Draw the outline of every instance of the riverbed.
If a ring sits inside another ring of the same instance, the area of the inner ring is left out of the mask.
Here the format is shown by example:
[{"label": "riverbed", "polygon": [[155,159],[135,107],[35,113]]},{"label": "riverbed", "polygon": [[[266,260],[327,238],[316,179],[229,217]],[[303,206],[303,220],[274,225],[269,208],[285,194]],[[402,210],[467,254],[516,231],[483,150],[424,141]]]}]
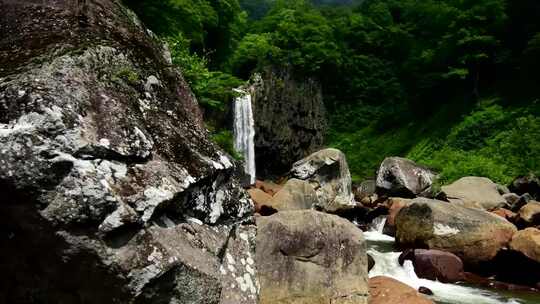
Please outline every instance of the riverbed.
[{"label": "riverbed", "polygon": [[449,284],[418,278],[415,272],[411,261],[407,261],[401,266],[399,265],[398,258],[401,253],[394,249],[394,238],[383,234],[381,229],[384,225],[384,220],[375,221],[371,230],[363,233],[368,243],[368,253],[372,256],[375,261],[375,265],[369,273],[369,277],[382,276],[391,277],[416,289],[422,286],[430,289],[435,294],[429,297],[438,304],[540,304],[540,293],[514,292],[510,292],[490,289],[462,284]]}]

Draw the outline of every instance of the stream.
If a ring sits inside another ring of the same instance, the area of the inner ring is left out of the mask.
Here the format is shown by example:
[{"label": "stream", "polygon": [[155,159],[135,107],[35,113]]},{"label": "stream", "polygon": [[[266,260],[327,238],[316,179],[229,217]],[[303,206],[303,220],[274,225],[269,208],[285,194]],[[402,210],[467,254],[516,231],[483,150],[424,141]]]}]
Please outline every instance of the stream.
[{"label": "stream", "polygon": [[400,266],[398,262],[398,258],[401,253],[394,250],[394,238],[386,235],[382,233],[386,218],[382,217],[376,219],[373,223],[370,231],[364,232],[364,236],[368,243],[368,253],[372,256],[375,261],[375,265],[369,273],[369,277],[382,276],[391,277],[416,289],[422,286],[430,289],[435,294],[430,298],[438,304],[540,304],[540,294],[536,293],[510,292],[467,286],[463,284],[449,284],[418,278],[415,272],[411,261],[405,261],[404,265]]}]

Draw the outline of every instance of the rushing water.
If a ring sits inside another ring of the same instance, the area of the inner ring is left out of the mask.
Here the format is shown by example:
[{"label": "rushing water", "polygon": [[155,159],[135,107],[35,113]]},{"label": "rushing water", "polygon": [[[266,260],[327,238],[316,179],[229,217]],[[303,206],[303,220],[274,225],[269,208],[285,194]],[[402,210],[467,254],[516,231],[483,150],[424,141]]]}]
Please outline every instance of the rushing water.
[{"label": "rushing water", "polygon": [[455,284],[447,284],[425,279],[418,278],[415,272],[411,261],[405,261],[404,266],[399,265],[398,258],[401,253],[393,250],[394,237],[393,238],[382,233],[386,218],[382,217],[375,220],[370,231],[364,233],[365,238],[368,240],[369,248],[368,253],[372,256],[375,261],[375,265],[369,273],[370,277],[383,275],[384,276],[391,277],[416,289],[422,286],[428,288],[433,291],[434,295],[432,298],[436,303],[443,304],[534,304],[540,304],[540,295],[528,294],[521,295],[506,293],[506,294],[480,288],[476,288]]},{"label": "rushing water", "polygon": [[252,108],[252,100],[250,92],[240,89],[235,89],[236,92],[240,94],[240,96],[236,97],[234,101],[234,149],[243,155],[244,161],[244,172],[250,176],[250,183],[254,185],[256,177],[255,159],[254,138],[255,134],[254,119]]}]

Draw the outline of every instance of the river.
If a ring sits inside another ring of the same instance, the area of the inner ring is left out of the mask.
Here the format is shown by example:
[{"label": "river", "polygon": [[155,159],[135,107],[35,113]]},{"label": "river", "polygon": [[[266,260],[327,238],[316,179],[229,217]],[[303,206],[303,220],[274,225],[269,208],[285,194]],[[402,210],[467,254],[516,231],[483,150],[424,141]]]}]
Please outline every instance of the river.
[{"label": "river", "polygon": [[382,217],[375,220],[370,231],[364,232],[364,236],[368,242],[368,253],[372,256],[375,261],[375,265],[369,273],[369,277],[382,276],[387,276],[398,280],[416,289],[422,286],[430,289],[435,294],[430,298],[439,304],[540,304],[540,293],[523,293],[507,292],[469,286],[462,284],[447,284],[420,278],[416,275],[411,261],[405,261],[404,266],[399,265],[398,258],[401,253],[394,250],[394,238],[383,234],[382,232],[386,218]]}]

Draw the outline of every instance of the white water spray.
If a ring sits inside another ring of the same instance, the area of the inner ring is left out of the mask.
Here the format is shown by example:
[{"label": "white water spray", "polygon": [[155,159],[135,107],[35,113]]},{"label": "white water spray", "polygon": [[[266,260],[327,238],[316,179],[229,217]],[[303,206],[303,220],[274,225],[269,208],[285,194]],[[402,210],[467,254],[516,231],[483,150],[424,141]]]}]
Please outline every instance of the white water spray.
[{"label": "white water spray", "polygon": [[428,288],[434,292],[434,299],[439,303],[466,304],[519,304],[519,301],[512,299],[504,299],[492,292],[480,289],[467,287],[454,284],[447,284],[420,278],[416,275],[413,265],[411,261],[405,261],[403,266],[399,265],[398,259],[401,253],[399,252],[385,252],[378,247],[385,247],[376,245],[386,244],[390,245],[396,240],[392,237],[382,234],[383,229],[386,221],[386,217],[381,217],[374,220],[370,231],[364,233],[365,238],[375,244],[370,246],[368,254],[372,256],[375,262],[373,269],[369,273],[369,277],[382,276],[391,277],[416,289],[422,286]]},{"label": "white water spray", "polygon": [[234,99],[234,149],[243,155],[244,161],[244,172],[249,175],[250,184],[254,184],[256,178],[255,157],[254,138],[255,134],[254,119],[252,108],[252,100],[251,95],[249,92],[242,89],[233,90],[241,95]]}]

